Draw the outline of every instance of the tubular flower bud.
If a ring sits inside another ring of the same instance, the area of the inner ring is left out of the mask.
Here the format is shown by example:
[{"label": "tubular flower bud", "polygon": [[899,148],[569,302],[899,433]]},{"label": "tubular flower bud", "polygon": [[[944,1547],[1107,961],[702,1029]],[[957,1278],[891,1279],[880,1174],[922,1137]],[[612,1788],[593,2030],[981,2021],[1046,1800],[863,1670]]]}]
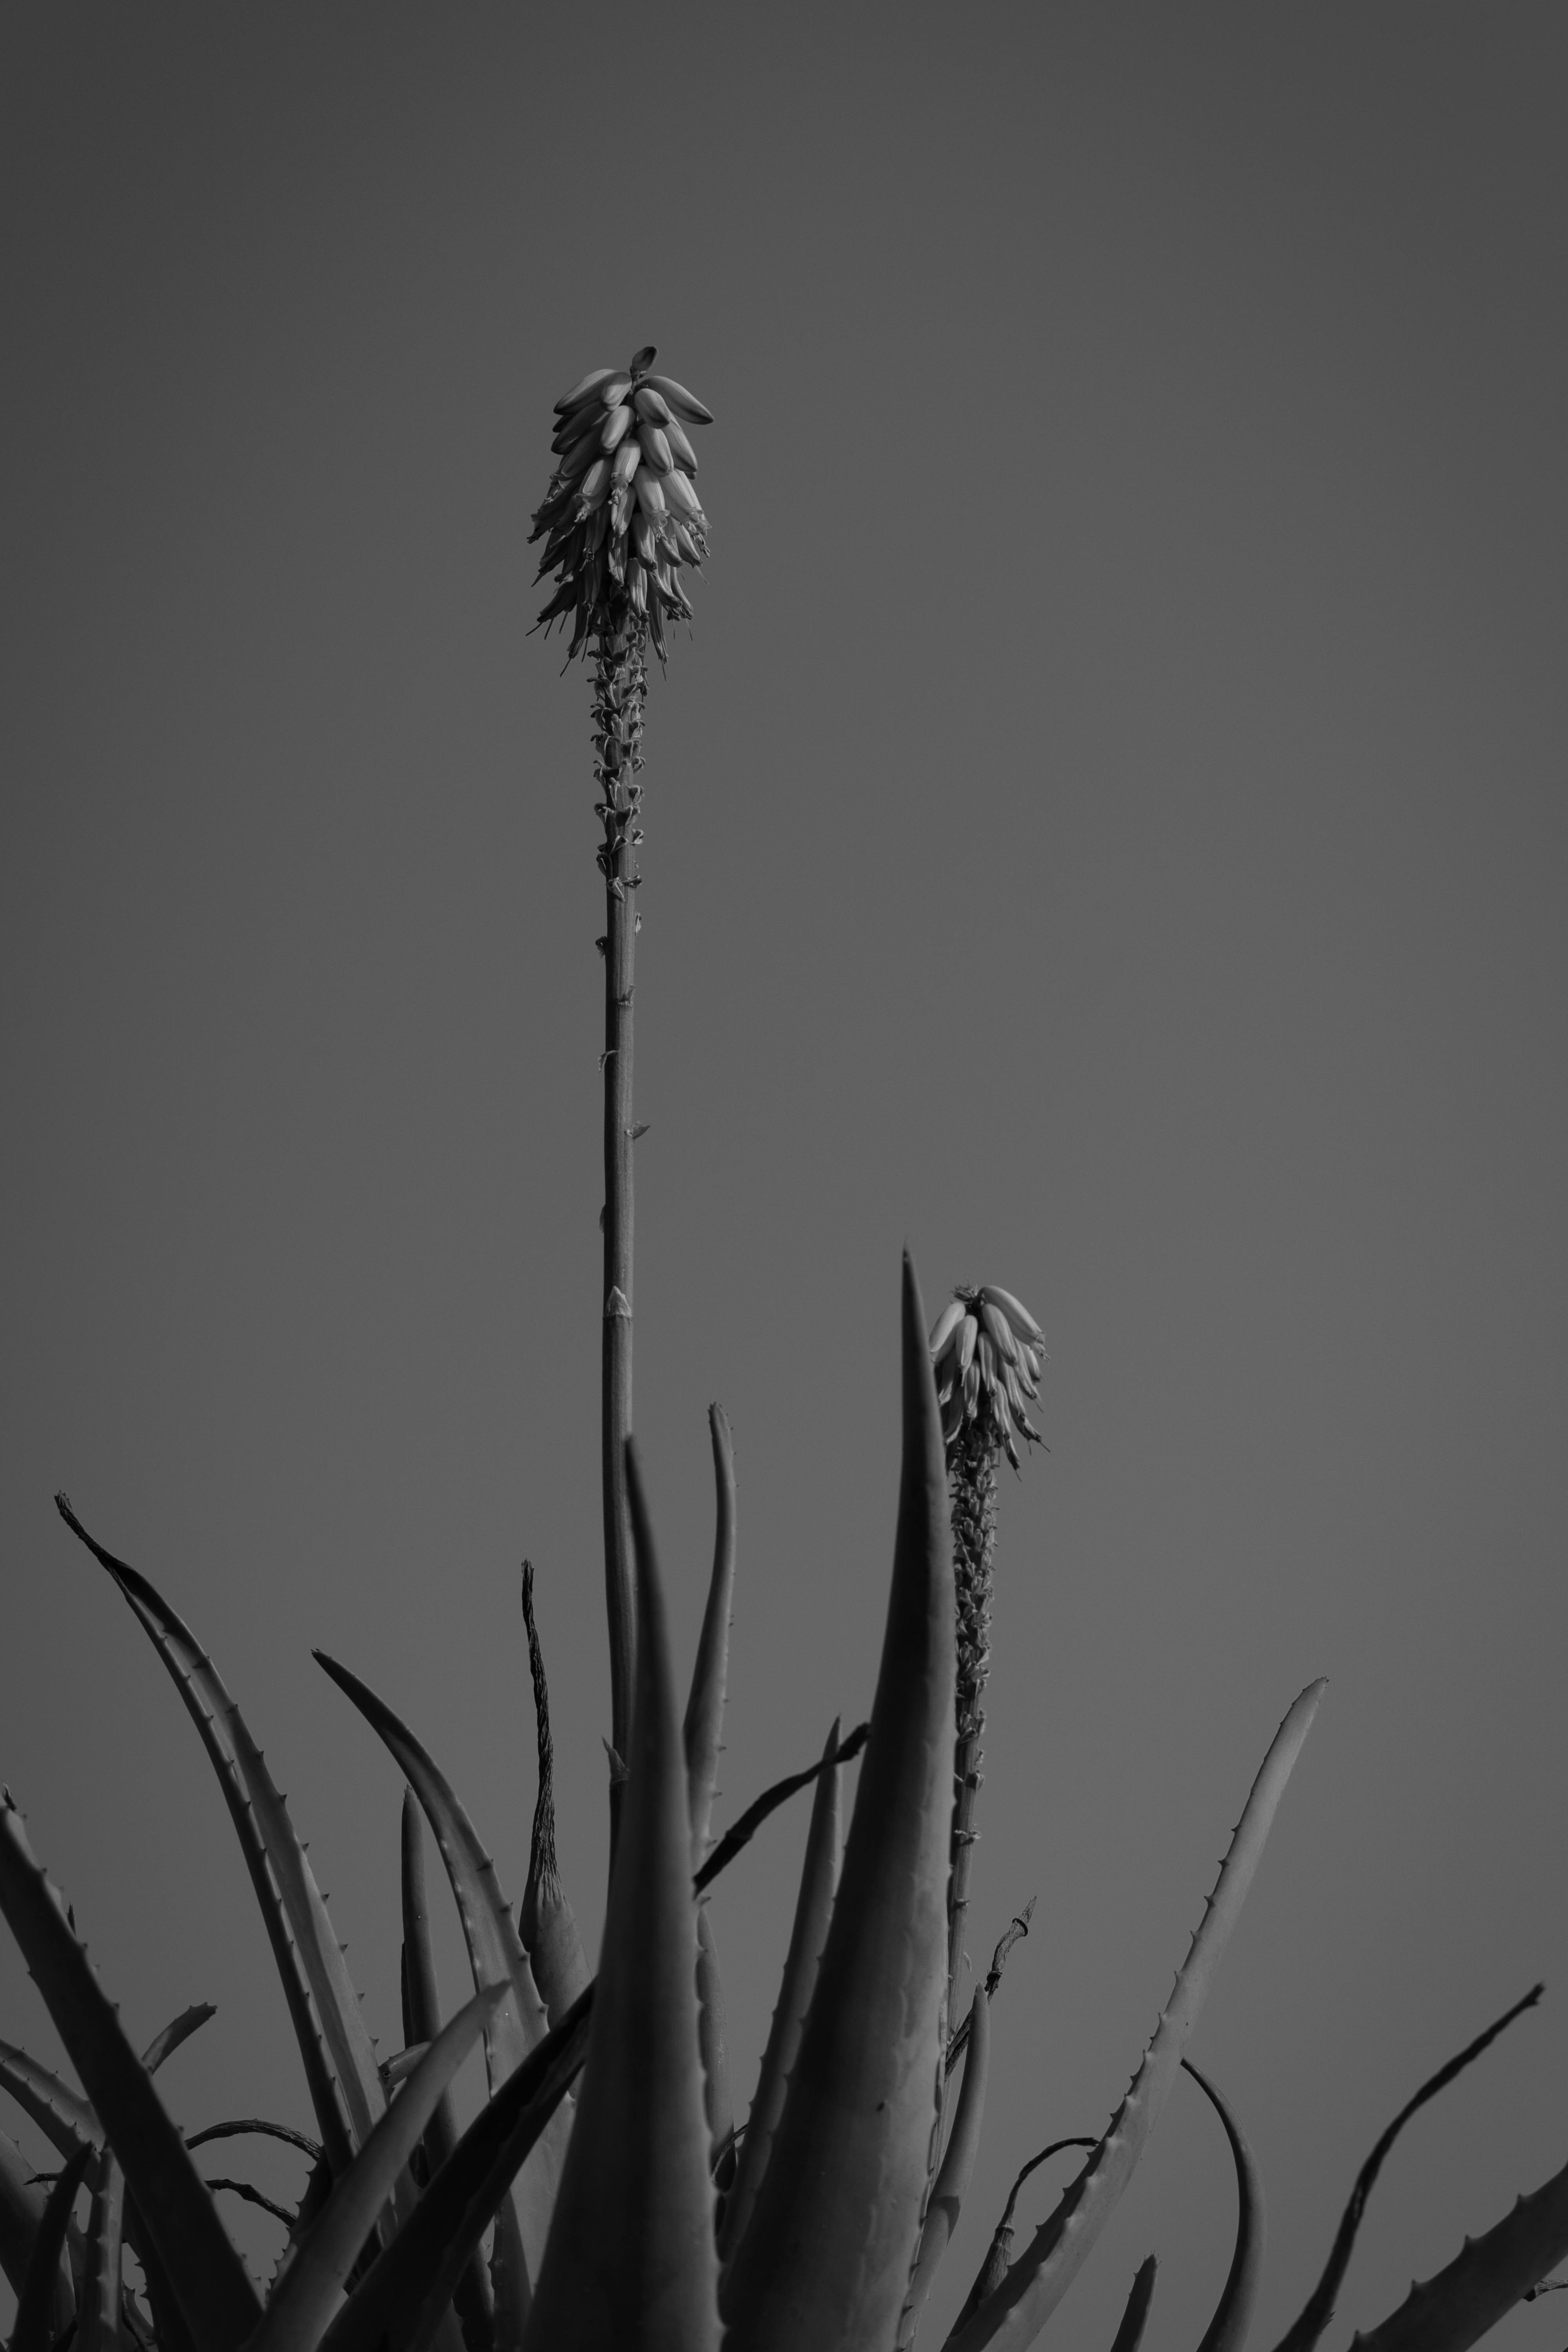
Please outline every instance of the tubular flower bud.
[{"label": "tubular flower bud", "polygon": [[558,459],[532,522],[531,541],[546,540],[537,578],[555,583],[535,625],[571,625],[570,656],[649,637],[663,659],[665,617],[689,618],[693,609],[681,571],[697,568],[707,552],[706,518],[691,481],[698,463],[682,424],[700,425],[712,421],[704,404],[668,378],[649,376],[657,352],[646,346],[626,372],[595,370],[557,403],[552,446]]}]

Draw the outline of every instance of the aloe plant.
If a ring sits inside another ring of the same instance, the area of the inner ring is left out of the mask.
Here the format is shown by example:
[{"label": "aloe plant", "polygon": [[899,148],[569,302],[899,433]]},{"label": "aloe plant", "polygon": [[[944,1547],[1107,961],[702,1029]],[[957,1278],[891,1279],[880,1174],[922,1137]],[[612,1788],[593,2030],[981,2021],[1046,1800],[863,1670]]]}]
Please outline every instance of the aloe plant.
[{"label": "aloe plant", "polygon": [[[0,1806],[0,1902],[79,2079],[67,2083],[16,2045],[0,2042],[0,2087],[50,2141],[63,2167],[48,2189],[0,2137],[0,2260],[18,2295],[12,2352],[908,2352],[918,2344],[973,2181],[1000,2022],[992,2001],[1032,1905],[1003,1934],[989,1972],[957,2014],[989,1645],[999,1459],[1040,1438],[1026,1415],[1038,1380],[1040,1328],[1009,1292],[961,1290],[928,1335],[916,1272],[906,1255],[900,1303],[902,1444],[885,1634],[869,1720],[713,1832],[739,1546],[729,1423],[711,1412],[716,1534],[704,1621],[684,1708],[630,1416],[630,914],[647,648],[687,599],[676,568],[702,551],[669,499],[700,526],[676,408],[692,396],[650,373],[651,350],[623,374],[600,370],[561,403],[560,467],[539,520],[574,652],[593,646],[607,902],[605,1518],[614,1747],[623,1777],[598,1972],[590,1976],[557,1855],[549,1696],[530,1569],[522,1598],[540,1761],[525,1886],[514,1910],[470,1811],[417,1732],[345,1664],[316,1655],[385,1755],[400,1807],[403,2050],[380,2062],[302,1843],[246,1718],[197,1638],[150,1580],[91,1536],[62,1496],[61,1516],[125,1601],[174,1680],[226,1799],[285,1993],[316,2136],[260,2117],[218,2118],[187,2136],[174,2124],[153,2080],[164,2057],[212,2011],[187,2011],[138,2054],[6,1793]],[[1128,2089],[1101,2135],[1055,2140],[1023,2165],[953,2327],[946,2352],[1030,2345],[1046,2326],[1104,2231],[1184,2067],[1215,2108],[1236,2166],[1238,2224],[1227,2281],[1198,2352],[1244,2352],[1262,2276],[1262,2183],[1236,2113],[1187,2052],[1325,1686],[1314,1680],[1288,1708],[1251,1787],[1205,1910]],[[792,1929],[749,2112],[734,2111],[721,1965],[704,1896],[784,1802],[810,1788],[812,1811]],[[1359,2341],[1379,2352],[1461,2352],[1568,2254],[1567,2166]],[[1425,2083],[1380,2138],[1359,2176],[1319,2284],[1278,2352],[1312,2352],[1334,2308],[1374,2181],[1405,2123],[1538,1998],[1539,1987]],[[298,2203],[280,2207],[241,2179],[204,2179],[195,2152],[259,2132],[288,2139],[310,2163]],[[445,2016],[432,1961],[426,1838],[438,1853],[462,1927],[473,1990]],[[285,2231],[275,2275],[261,2290],[236,2252],[216,2197],[257,2198]],[[1026,2179],[1070,2148],[1083,2157],[1052,2211],[1015,2253],[1016,2203]],[[1155,2287],[1153,2255],[1135,2273],[1112,2352],[1138,2352]],[[483,2043],[488,2095],[459,2132],[449,2087],[465,2053]],[[845,1768],[865,1750],[845,1832]],[[124,2250],[139,2259],[146,2301],[128,2288]]]},{"label": "aloe plant", "polygon": [[[734,1558],[732,1469],[726,1426],[713,1420],[719,1531],[702,1637],[683,1722],[635,1448],[626,1455],[636,1575],[637,1679],[627,1790],[599,1969],[552,2022],[534,1975],[571,1916],[560,1885],[542,1906],[537,1861],[553,1849],[543,1656],[527,1593],[542,1764],[524,1943],[473,1821],[416,1734],[343,1665],[321,1662],[383,1743],[403,1782],[405,2056],[364,2074],[365,2031],[302,1849],[242,1715],[198,1642],[148,1580],[95,1540],[61,1498],[66,1521],[104,1567],[173,1673],[226,1793],[285,1978],[308,2084],[321,2087],[320,2160],[268,2295],[258,2295],[151,2078],[170,2047],[208,2012],[188,2012],[137,2058],[8,1802],[0,1815],[0,1898],[83,2084],[78,2092],[10,2045],[0,2046],[0,2081],[94,2189],[73,2263],[68,2210],[0,2167],[1,2248],[25,2305],[26,2343],[73,2323],[95,2343],[152,2342],[170,2352],[422,2351],[462,2335],[469,2352],[563,2352],[591,2346],[858,2352],[913,2343],[962,2209],[983,2126],[994,1987],[1017,1921],[972,2000],[962,2042],[948,2021],[954,1705],[960,1654],[948,1445],[914,1271],[906,1260],[902,1307],[903,1462],[883,1659],[847,1843],[839,1860],[840,1782],[849,1743],[833,1727],[821,1762],[764,1794],[715,1845],[710,1831]],[[1171,2089],[1323,1690],[1311,1684],[1288,1712],[1254,1784],[1207,1909],[1130,2091],[1050,2217],[1011,2259],[1013,2199],[949,2342],[954,2352],[1033,2341],[1101,2233]],[[710,2085],[717,2043],[702,2001],[700,1894],[792,1789],[816,1783],[815,1807],[774,2023],[739,2154],[715,2132]],[[1479,2240],[1373,2334],[1379,2352],[1457,2352],[1568,2253],[1568,2169]],[[1236,2118],[1206,2082],[1237,2158],[1241,2218],[1231,2274],[1202,2352],[1241,2352],[1258,2292],[1261,2191]],[[1321,2286],[1279,2352],[1310,2352],[1330,2313],[1373,2182],[1403,2123],[1534,2000],[1531,1993],[1421,2088],[1368,2158]],[[443,2021],[429,1959],[420,1812],[434,1833],[468,1944],[475,1997]],[[484,2037],[491,2095],[467,2133],[455,2132],[446,2091],[463,2052]],[[109,2167],[122,2174],[126,2233],[143,2258],[153,2312],[126,2304]],[[1121,2334],[1132,2352],[1153,2285],[1143,2266]],[[962,2085],[943,2139],[943,2084],[955,2042]]]}]

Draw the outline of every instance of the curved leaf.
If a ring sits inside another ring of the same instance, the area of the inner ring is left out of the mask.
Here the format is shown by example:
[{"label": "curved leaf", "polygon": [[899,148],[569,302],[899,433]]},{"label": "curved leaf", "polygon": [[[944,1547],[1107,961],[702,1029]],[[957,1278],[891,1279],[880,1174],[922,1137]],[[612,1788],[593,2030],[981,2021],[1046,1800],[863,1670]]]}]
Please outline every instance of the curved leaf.
[{"label": "curved leaf", "polygon": [[55,1893],[26,1843],[15,1806],[0,1801],[0,1904],[103,2129],[133,2187],[139,2209],[195,2336],[206,2352],[236,2352],[259,2319],[261,2307],[177,2129],[163,2108],[149,2076],[129,2043]]},{"label": "curved leaf", "polygon": [[124,2235],[142,2267],[153,2318],[153,2333],[158,2352],[199,2352],[198,2344],[181,2306],[169,2276],[128,2185],[124,2208]]},{"label": "curved leaf", "polygon": [[1112,2344],[1111,2352],[1137,2352],[1145,2329],[1157,2273],[1157,2257],[1150,2253],[1140,2265],[1135,2273],[1126,2306]]},{"label": "curved leaf", "polygon": [[590,1973],[574,1917],[561,1884],[556,1856],[553,1796],[553,1752],[544,1664],[533,1611],[531,1562],[523,1561],[522,1603],[535,1713],[538,1758],[538,1789],[531,1832],[529,1867],[518,1925],[536,1985],[552,2025],[558,2023],[588,1982]]},{"label": "curved leaf", "polygon": [[1481,2238],[1467,2241],[1458,2257],[1429,2281],[1414,2285],[1405,2304],[1376,2328],[1353,2337],[1350,2352],[1465,2352],[1568,2254],[1568,2168],[1567,2165],[1536,2191],[1517,2200],[1512,2211]]},{"label": "curved leaf", "polygon": [[713,1565],[683,1728],[690,1810],[693,1871],[706,1859],[721,1744],[730,1627],[736,1558],[735,1486],[731,1436],[726,1416],[716,1402],[708,1411],[716,1484],[716,1532]]},{"label": "curved leaf", "polygon": [[478,1990],[501,1986],[508,1995],[496,2011],[485,2038],[495,2086],[545,2034],[548,2024],[510,1908],[500,1891],[493,1864],[451,1785],[419,1740],[376,1694],[327,1654],[318,1650],[311,1654],[378,1734],[413,1789],[429,1822],[451,1884]]},{"label": "curved leaf", "polygon": [[919,2251],[898,2339],[900,2347],[913,2344],[926,2302],[956,2227],[978,2149],[984,2110],[989,2056],[989,1995],[984,1984],[977,1986],[971,2006],[964,2072],[951,2133],[922,2223]]},{"label": "curved leaf", "polygon": [[[713,1563],[683,1728],[691,1831],[691,1861],[694,1873],[706,1859],[721,1751],[736,1550],[734,1476],[731,1439],[726,1416],[715,1402],[709,1412],[716,1490],[716,1530]],[[698,1988],[700,2043],[710,2144],[725,2173],[731,2171],[734,2121],[725,2037],[725,2003],[712,1923],[706,1903],[698,1909]]]},{"label": "curved leaf", "polygon": [[713,2200],[698,2038],[688,1790],[663,1599],[635,1443],[627,1441],[626,1465],[637,1577],[636,1685],[631,1758],[612,1876],[591,2039],[555,2215],[524,2342],[531,2352],[717,2352],[719,2333]]},{"label": "curved leaf", "polygon": [[10,2345],[10,2352],[51,2352],[50,2325],[58,2274],[74,2200],[89,2165],[94,2161],[94,2150],[85,2145],[75,2151],[54,2184],[46,2205],[20,2294]]},{"label": "curved leaf", "polygon": [[[92,2200],[84,2250],[81,2321],[74,2352],[123,2352],[128,2335],[124,2321],[123,2247],[125,2236],[125,2177],[113,2150],[104,2146],[98,2154],[91,2175]],[[186,2041],[217,2012],[212,2003],[190,2005],[161,2030],[142,2055],[149,2077]]]},{"label": "curved leaf", "polygon": [[120,2352],[127,2340],[122,2317],[122,2252],[125,2185],[123,2170],[110,2149],[103,2147],[93,2158],[91,2180],[92,2200],[85,2243],[85,2262],[82,2304],[74,2352]]},{"label": "curved leaf", "polygon": [[[0,2133],[0,2267],[15,2293],[20,2297],[46,2208],[46,2200],[32,2181],[31,2168],[14,2142]],[[71,2325],[76,2314],[76,2300],[69,2268],[62,2253],[57,2260],[50,2315],[51,2339]]]},{"label": "curved leaf", "polygon": [[1063,2297],[1100,2233],[1133,2170],[1161,2110],[1257,1868],[1275,1812],[1327,1685],[1321,1678],[1301,1693],[1286,1716],[1259,1769],[1204,1916],[1136,2075],[1089,2162],[994,2293],[949,2340],[954,2352],[977,2352],[994,2340],[1014,2352],[1031,2342]]},{"label": "curved leaf", "polygon": [[954,1595],[944,1451],[918,1282],[906,1252],[902,1299],[903,1455],[891,1591],[870,1736],[818,1979],[773,2147],[751,2219],[723,2282],[728,2352],[839,2352],[892,2342],[911,2273],[940,2121],[947,1983],[947,1895],[954,1723]]},{"label": "curved leaf", "polygon": [[1005,2277],[1010,2263],[1016,2201],[1025,2182],[1048,2158],[1069,2148],[1094,2148],[1099,2143],[1090,2137],[1071,2136],[1048,2144],[1025,2163],[1015,2179],[981,2267],[955,2322],[949,2342],[952,2340]]},{"label": "curved leaf", "polygon": [[[63,1520],[114,1580],[172,1676],[214,1766],[258,1897],[303,2063],[313,2110],[334,2171],[342,2168],[384,2105],[378,2082],[373,2095],[362,2077],[366,2063],[374,2082],[374,2052],[308,1864],[285,1885],[281,1869],[275,1885],[268,1860],[274,1841],[300,1852],[287,1813],[230,1696],[207,1654],[147,1579],[96,1542],[62,1493],[55,1497]],[[265,1809],[255,1807],[254,1775],[271,1798]],[[335,2014],[345,1987],[348,2005],[345,2015]]]},{"label": "curved leaf", "polygon": [[322,2211],[299,2244],[272,2296],[250,2352],[314,2352],[342,2297],[343,2284],[400,2173],[409,2161],[449,2083],[503,1996],[503,1988],[491,1988],[476,1995],[438,2035],[346,2173],[335,2182]]},{"label": "curved leaf", "polygon": [[[90,2177],[92,2209],[81,2251],[85,2283],[76,2352],[110,2352],[122,2341],[121,2291],[124,2194],[123,2172],[112,2153],[104,2147],[101,2128],[89,2103],[18,2047],[0,2042],[0,2082],[68,2159],[82,2149],[99,2152]],[[212,2004],[195,2004],[181,2013],[155,2036],[141,2062],[151,2076],[179,2046],[216,2013]]]},{"label": "curved leaf", "polygon": [[1199,2352],[1242,2352],[1256,2308],[1260,2287],[1265,2233],[1265,2205],[1261,2178],[1254,2156],[1221,2095],[1188,2059],[1181,2063],[1205,2095],[1220,2118],[1229,2143],[1236,2172],[1238,2204],[1237,2234],[1232,2262],[1216,2307],[1200,2345]]},{"label": "curved leaf", "polygon": [[1331,2316],[1370,2194],[1384,2162],[1406,2122],[1485,2050],[1521,2012],[1538,2003],[1544,1988],[1540,1983],[1425,2083],[1380,2137],[1358,2175],[1322,2274],[1302,2311],[1280,2342],[1277,2352],[1311,2352]]},{"label": "curved leaf", "polygon": [[[420,1741],[381,1698],[342,1665],[320,1650],[311,1654],[377,1732],[418,1799],[436,1838],[458,1908],[476,1991],[500,1986],[506,1993],[486,2029],[486,2058],[489,2087],[493,2093],[548,2032],[548,2021],[507,1902],[500,1891],[494,1866],[454,1790]],[[529,2277],[504,2282],[521,2321],[549,2230],[569,2117],[563,2114],[547,2131],[513,2194]],[[498,2295],[497,2317],[505,2339],[506,2300]]]},{"label": "curved leaf", "polygon": [[156,2074],[161,2067],[180,2047],[217,2013],[216,2004],[197,2003],[182,2011],[154,2037],[142,2054],[142,2063],[150,2074]]},{"label": "curved leaf", "polygon": [[216,2139],[253,2135],[272,2137],[295,2147],[310,2157],[315,2166],[322,2163],[323,2152],[319,2144],[302,2133],[264,2118],[239,2118],[220,2121],[186,2136],[186,2147],[192,2149]]},{"label": "curved leaf", "polygon": [[840,1723],[837,1717],[830,1730],[816,1786],[793,1927],[779,1993],[734,2179],[725,2204],[720,2239],[721,2260],[727,2264],[748,2223],[766,2166],[800,2043],[831,1916],[839,1864],[841,1772],[837,1763]]},{"label": "curved leaf", "polygon": [[464,2263],[470,2258],[492,2216],[503,2206],[509,2184],[583,2066],[594,1996],[590,1985],[568,2015],[529,2056],[477,2117],[390,2246],[384,2250],[327,2333],[322,2352],[426,2352]]},{"label": "curved leaf", "polygon": [[785,1777],[764,1790],[713,1846],[700,1868],[694,1874],[693,1892],[700,1895],[742,1852],[766,1819],[793,1795],[819,1780],[826,1771],[852,1760],[865,1746],[872,1729],[868,1720],[856,1727],[830,1755],[826,1755],[816,1764]]},{"label": "curved leaf", "polygon": [[726,2016],[721,1978],[709,1904],[700,1898],[696,1906],[697,1952],[696,1979],[699,2012],[699,2046],[710,2142],[715,2166],[727,2172],[732,2160],[734,2118],[726,2042]]},{"label": "curved leaf", "polygon": [[82,2147],[94,2148],[102,2144],[102,2130],[89,2103],[17,2046],[0,2042],[0,2085],[28,2114],[59,2154],[69,2159]]},{"label": "curved leaf", "polygon": [[[405,1788],[401,1821],[401,1883],[403,1922],[403,1969],[406,2036],[410,2042],[427,2047],[440,2032],[441,2021],[426,1889],[423,1824],[419,1807],[411,1789]],[[468,2352],[492,2352],[495,2334],[494,2308],[484,2264],[476,2249],[459,2275],[453,2297]],[[450,2090],[438,2099],[426,2130],[423,2143],[426,2179],[434,2178],[454,2151],[458,2135]],[[418,2062],[409,2052],[410,2068]]]}]

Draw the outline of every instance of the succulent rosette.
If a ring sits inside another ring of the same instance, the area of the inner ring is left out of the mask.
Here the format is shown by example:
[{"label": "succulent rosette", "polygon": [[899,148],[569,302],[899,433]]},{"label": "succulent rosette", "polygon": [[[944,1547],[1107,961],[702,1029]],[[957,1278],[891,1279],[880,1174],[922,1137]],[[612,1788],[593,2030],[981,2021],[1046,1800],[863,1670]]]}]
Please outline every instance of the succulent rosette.
[{"label": "succulent rosette", "polygon": [[1004,1449],[1016,1470],[1020,1465],[1015,1439],[1042,1444],[1040,1433],[1027,1419],[1027,1404],[1037,1400],[1043,1357],[1043,1330],[1016,1297],[994,1285],[960,1289],[931,1331],[930,1340],[945,1439],[950,1451],[970,1431]]},{"label": "succulent rosette", "polygon": [[699,462],[686,428],[712,423],[711,412],[679,382],[650,372],[658,352],[650,345],[637,352],[627,369],[594,369],[554,405],[557,424],[552,446],[557,462],[543,501],[534,515],[531,541],[545,541],[537,579],[554,577],[556,589],[538,617],[542,625],[572,616],[571,656],[585,650],[591,637],[604,643],[647,633],[662,656],[666,618],[689,618],[693,611],[683,573],[699,569],[707,552],[707,520],[693,482]]}]

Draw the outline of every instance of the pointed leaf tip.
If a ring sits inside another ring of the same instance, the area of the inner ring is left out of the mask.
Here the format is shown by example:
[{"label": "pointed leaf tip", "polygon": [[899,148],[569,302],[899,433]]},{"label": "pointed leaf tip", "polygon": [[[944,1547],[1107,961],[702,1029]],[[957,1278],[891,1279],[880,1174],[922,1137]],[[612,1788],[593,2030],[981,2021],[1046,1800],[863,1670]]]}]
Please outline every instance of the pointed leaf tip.
[{"label": "pointed leaf tip", "polygon": [[1137,2352],[1146,2326],[1157,2273],[1157,2257],[1152,2253],[1144,2259],[1135,2273],[1123,2315],[1112,2345],[1111,2352]]}]

